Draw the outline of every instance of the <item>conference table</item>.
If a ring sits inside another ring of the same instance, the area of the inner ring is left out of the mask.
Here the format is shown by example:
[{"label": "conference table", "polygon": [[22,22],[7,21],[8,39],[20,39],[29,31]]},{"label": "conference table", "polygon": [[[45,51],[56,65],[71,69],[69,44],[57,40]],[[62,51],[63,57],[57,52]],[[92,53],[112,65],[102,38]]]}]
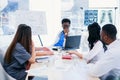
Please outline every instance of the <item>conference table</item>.
[{"label": "conference table", "polygon": [[[68,55],[69,54],[65,52],[67,51],[60,51],[62,52],[55,51],[54,54],[55,55],[49,56],[36,57],[36,58],[40,58],[44,60],[41,60],[33,64],[31,64],[30,69],[27,71],[26,71],[28,74],[26,78],[26,80],[28,80],[28,76],[37,76],[41,78],[42,79],[35,79],[38,80],[100,80],[99,78],[95,77],[89,75],[89,71],[87,70],[89,70],[87,64],[85,60],[81,60],[81,59],[74,55],[72,55],[72,59],[62,59],[62,56]],[[35,80],[34,78],[33,80]]]}]

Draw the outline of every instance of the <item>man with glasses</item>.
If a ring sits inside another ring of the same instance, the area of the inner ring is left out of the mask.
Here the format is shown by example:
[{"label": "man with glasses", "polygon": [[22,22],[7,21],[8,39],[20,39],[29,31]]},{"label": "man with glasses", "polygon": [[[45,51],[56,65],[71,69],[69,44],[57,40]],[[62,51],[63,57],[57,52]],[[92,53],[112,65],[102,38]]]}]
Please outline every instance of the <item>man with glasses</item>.
[{"label": "man with glasses", "polygon": [[71,22],[69,19],[66,18],[62,19],[62,20],[61,24],[62,22],[62,27],[63,29],[60,33],[58,37],[58,39],[54,45],[55,46],[63,48],[64,46],[64,44],[66,36],[68,36],[69,30],[69,29]]}]

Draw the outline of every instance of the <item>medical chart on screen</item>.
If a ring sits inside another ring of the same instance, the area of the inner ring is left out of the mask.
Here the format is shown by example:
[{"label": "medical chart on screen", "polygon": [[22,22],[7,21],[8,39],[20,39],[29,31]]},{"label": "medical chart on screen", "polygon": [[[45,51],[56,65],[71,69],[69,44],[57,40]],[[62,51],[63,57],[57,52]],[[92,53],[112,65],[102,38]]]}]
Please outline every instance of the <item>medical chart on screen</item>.
[{"label": "medical chart on screen", "polygon": [[20,24],[25,24],[29,25],[32,29],[32,33],[35,34],[39,34],[39,35],[43,34],[47,34],[47,30],[46,17],[46,13],[43,11],[16,11],[15,14],[15,25],[18,26]]},{"label": "medical chart on screen", "polygon": [[92,22],[97,22],[98,20],[98,10],[85,10],[84,15],[84,25],[87,26],[90,24],[94,23]]}]

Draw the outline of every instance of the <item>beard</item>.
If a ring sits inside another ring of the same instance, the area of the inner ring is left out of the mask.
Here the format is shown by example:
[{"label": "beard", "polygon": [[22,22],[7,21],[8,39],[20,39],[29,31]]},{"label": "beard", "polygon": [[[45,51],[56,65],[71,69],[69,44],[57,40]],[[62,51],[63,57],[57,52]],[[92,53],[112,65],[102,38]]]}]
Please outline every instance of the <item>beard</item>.
[{"label": "beard", "polygon": [[107,45],[109,44],[105,42],[107,41],[101,39],[102,43],[106,45]]}]

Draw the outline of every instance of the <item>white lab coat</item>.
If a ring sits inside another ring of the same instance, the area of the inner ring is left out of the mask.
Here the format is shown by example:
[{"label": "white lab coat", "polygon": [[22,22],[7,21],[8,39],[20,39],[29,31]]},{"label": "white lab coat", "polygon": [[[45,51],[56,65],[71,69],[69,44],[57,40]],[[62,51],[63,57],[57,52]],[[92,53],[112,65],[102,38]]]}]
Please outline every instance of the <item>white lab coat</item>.
[{"label": "white lab coat", "polygon": [[113,42],[109,45],[108,44],[108,49],[107,50],[104,54],[101,59],[100,59],[94,64],[88,64],[89,68],[89,71],[90,75],[97,77],[100,77],[108,73],[112,70],[114,70],[114,73],[118,76],[120,76],[120,40],[116,40]]},{"label": "white lab coat", "polygon": [[93,63],[94,63],[100,59],[104,52],[103,44],[100,40],[98,41],[94,44],[94,47],[90,50],[88,54],[83,54],[83,57],[87,62],[90,61]]}]

